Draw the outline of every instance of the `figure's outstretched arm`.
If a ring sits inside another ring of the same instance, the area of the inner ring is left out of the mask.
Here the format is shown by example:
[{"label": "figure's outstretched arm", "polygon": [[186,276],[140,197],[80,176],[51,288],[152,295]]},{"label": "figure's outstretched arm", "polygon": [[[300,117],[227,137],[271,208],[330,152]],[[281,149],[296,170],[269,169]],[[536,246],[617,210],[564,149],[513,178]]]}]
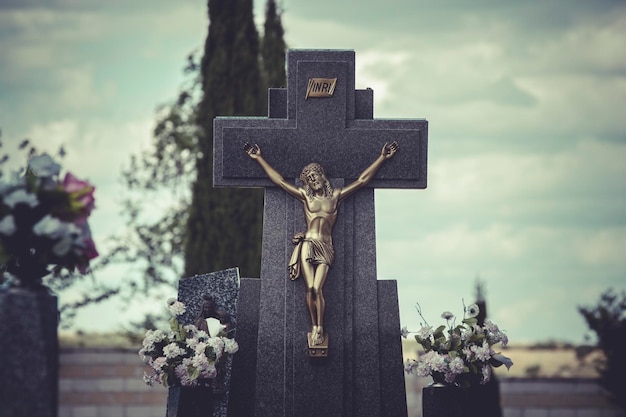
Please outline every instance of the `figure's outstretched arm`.
[{"label": "figure's outstretched arm", "polygon": [[249,143],[245,143],[243,148],[250,158],[257,161],[257,162],[264,170],[271,181],[291,195],[298,199],[302,199],[303,195],[299,188],[285,180],[280,173],[279,173],[262,157],[260,148],[257,144],[251,145]]},{"label": "figure's outstretched arm", "polygon": [[338,199],[341,201],[353,193],[360,188],[364,186],[372,180],[376,173],[385,161],[393,157],[399,147],[398,143],[395,141],[390,144],[385,143],[378,158],[367,168],[363,171],[357,180],[343,188]]}]

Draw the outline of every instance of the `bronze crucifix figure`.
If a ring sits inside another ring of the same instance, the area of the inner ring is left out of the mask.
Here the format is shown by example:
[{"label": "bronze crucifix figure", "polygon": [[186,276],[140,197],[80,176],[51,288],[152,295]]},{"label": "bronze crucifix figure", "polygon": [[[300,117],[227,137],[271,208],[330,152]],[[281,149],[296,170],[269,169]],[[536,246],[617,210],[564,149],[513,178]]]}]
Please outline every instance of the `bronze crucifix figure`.
[{"label": "bronze crucifix figure", "polygon": [[291,241],[296,245],[288,266],[290,277],[293,281],[302,275],[306,286],[306,303],[311,320],[310,347],[322,345],[328,337],[324,330],[324,315],[326,303],[323,292],[323,287],[334,259],[334,249],[332,241],[332,232],[337,216],[340,203],[360,188],[368,184],[385,161],[393,157],[398,149],[399,145],[395,141],[390,144],[385,142],[380,154],[372,164],[363,171],[356,181],[342,188],[333,189],[323,167],[317,163],[311,163],[305,166],[300,175],[304,187],[298,187],[285,180],[262,156],[260,147],[256,144],[244,143],[244,151],[260,165],[272,182],[303,203],[303,207],[307,230],[296,234]]}]

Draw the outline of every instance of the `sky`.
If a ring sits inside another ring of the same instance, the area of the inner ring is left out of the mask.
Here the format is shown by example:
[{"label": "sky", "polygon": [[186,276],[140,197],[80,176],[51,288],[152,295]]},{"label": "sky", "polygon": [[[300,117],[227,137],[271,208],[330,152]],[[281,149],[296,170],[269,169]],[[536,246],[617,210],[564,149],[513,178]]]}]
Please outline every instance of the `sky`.
[{"label": "sky", "polygon": [[[511,343],[529,343],[549,340],[579,343],[589,331],[576,308],[594,305],[606,289],[626,290],[626,56],[626,2],[614,0],[489,1],[433,0],[342,1],[281,0],[286,42],[290,48],[351,49],[356,51],[356,87],[374,89],[374,118],[423,118],[429,121],[428,189],[424,190],[380,190],[376,192],[378,278],[398,280],[401,323],[417,331],[421,321],[414,308],[418,302],[430,325],[444,324],[439,315],[446,309],[462,317],[463,302],[472,303],[477,278],[485,285],[489,317],[508,333]],[[128,166],[130,156],[150,147],[157,106],[174,98],[184,80],[182,69],[188,54],[202,49],[208,26],[206,1],[122,0],[0,0],[0,127],[5,150],[12,150],[23,138],[30,138],[40,149],[55,152],[61,144],[68,150],[62,166],[96,185],[97,208],[89,219],[97,246],[105,247],[108,236],[124,229],[120,200],[122,167]],[[145,309],[156,309],[156,302],[135,301],[125,310],[118,300],[83,310],[74,327],[89,331],[114,330]],[[118,267],[96,273],[97,280],[115,280],[137,271]],[[256,0],[255,18],[262,29],[264,2]],[[60,294],[61,301],[71,299],[72,294]]]}]

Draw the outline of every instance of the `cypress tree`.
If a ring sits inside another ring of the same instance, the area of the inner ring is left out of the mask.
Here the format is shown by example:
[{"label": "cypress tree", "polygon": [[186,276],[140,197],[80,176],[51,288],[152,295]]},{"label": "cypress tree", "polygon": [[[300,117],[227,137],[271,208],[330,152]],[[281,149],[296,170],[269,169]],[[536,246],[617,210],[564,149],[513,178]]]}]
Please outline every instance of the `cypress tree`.
[{"label": "cypress tree", "polygon": [[[111,237],[115,244],[106,254],[102,254],[92,268],[95,270],[117,263],[131,264],[142,272],[114,286],[101,284],[81,300],[61,307],[64,318],[73,316],[78,308],[117,294],[123,294],[127,303],[139,290],[147,295],[160,285],[176,285],[178,278],[235,266],[239,266],[243,276],[259,276],[262,230],[263,191],[258,189],[216,189],[212,187],[212,125],[214,117],[221,115],[264,115],[266,111],[266,92],[268,76],[262,74],[260,40],[253,21],[252,0],[208,0],[210,24],[201,62],[197,62],[195,53],[190,54],[184,70],[187,78],[176,99],[159,107],[152,148],[130,157],[130,165],[121,175],[129,192],[122,202],[127,228],[125,232]],[[145,202],[154,198],[165,198],[170,204],[159,219],[145,215]],[[283,32],[274,2],[270,0],[267,16],[273,24],[266,23],[266,31],[279,39]],[[276,66],[284,70],[284,40],[273,44],[283,50],[265,59],[264,71]],[[131,323],[132,328],[151,328],[156,316],[148,316],[141,322]],[[285,86],[284,81],[271,81],[270,86]],[[180,258],[184,258],[184,266],[181,271]]]},{"label": "cypress tree", "polygon": [[197,110],[197,124],[199,128],[199,151],[197,159],[197,178],[192,187],[192,201],[189,213],[185,246],[185,276],[239,266],[242,276],[259,276],[262,229],[263,190],[258,189],[220,189],[212,187],[213,132],[212,127],[214,117],[244,115],[252,116],[264,114],[266,95],[263,87],[259,61],[259,38],[253,19],[253,0],[208,0],[208,8],[210,24],[200,68],[203,94]]},{"label": "cypress tree", "polygon": [[261,49],[262,59],[267,87],[286,87],[286,81],[285,56],[286,45],[284,39],[284,31],[281,19],[281,12],[277,11],[277,6],[275,0],[268,0],[265,12],[264,35],[262,40]]}]

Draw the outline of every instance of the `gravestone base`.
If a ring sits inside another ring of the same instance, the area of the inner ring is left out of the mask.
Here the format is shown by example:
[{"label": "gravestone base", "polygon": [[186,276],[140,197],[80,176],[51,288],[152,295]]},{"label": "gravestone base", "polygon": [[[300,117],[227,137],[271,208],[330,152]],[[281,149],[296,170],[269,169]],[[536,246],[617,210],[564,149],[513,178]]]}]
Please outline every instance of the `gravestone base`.
[{"label": "gravestone base", "polygon": [[[406,417],[407,413],[398,303],[396,280],[377,280],[377,303],[379,307],[377,323],[369,323],[377,329],[377,340],[370,340],[370,344],[380,346],[377,355],[378,369],[373,369],[371,361],[352,357],[353,352],[358,350],[356,346],[345,347],[341,352],[331,351],[328,358],[307,358],[307,349],[296,349],[298,357],[287,358],[270,369],[257,370],[259,315],[261,279],[242,278],[237,310],[238,320],[237,340],[241,349],[233,358],[233,368],[228,413],[229,417],[247,416],[252,417],[268,416],[263,387],[257,387],[257,372],[270,372],[276,376],[280,376],[285,365],[293,361],[309,375],[323,375],[329,371],[325,369],[332,360],[331,366],[336,367],[338,362],[344,369],[349,365],[356,367],[345,375],[336,375],[323,390],[332,393],[323,399],[328,403],[338,405],[335,410],[326,410],[324,415],[341,417],[348,416]],[[296,408],[296,404],[302,404],[310,395],[306,392],[291,392],[291,397],[282,413],[276,416],[311,417],[321,415],[314,409],[303,410]],[[379,375],[376,381],[369,381],[379,389],[367,393],[355,392],[355,384],[350,374],[358,374],[365,375],[369,373],[371,379],[373,375]],[[354,414],[355,405],[350,402],[359,402],[362,395],[369,395],[380,399],[376,407],[365,410],[365,414]],[[311,384],[312,388],[319,389],[319,385]],[[301,340],[302,335],[293,336]],[[298,379],[303,376],[291,375]],[[332,337],[329,346],[333,346]]]},{"label": "gravestone base", "polygon": [[323,336],[325,340],[320,344],[314,345],[312,338],[312,332],[307,332],[307,338],[309,350],[309,357],[315,362],[322,360],[328,357],[329,339],[329,335],[326,331]]},{"label": "gravestone base", "polygon": [[57,332],[58,320],[57,297],[46,293],[37,293],[19,289],[11,289],[0,294],[0,417],[56,417],[58,412],[58,345]]}]

